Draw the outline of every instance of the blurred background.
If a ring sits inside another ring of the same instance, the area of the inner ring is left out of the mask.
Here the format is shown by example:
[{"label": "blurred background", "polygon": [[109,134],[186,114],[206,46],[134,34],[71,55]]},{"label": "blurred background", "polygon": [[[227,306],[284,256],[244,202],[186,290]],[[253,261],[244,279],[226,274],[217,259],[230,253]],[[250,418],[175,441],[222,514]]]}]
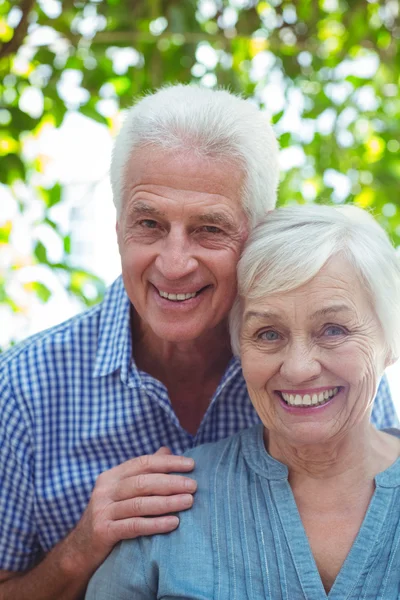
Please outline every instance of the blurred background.
[{"label": "blurred background", "polygon": [[[100,301],[108,284],[120,273],[115,234],[115,217],[108,177],[113,136],[119,129],[124,110],[139,96],[166,83],[195,82],[207,87],[224,86],[251,99],[269,114],[281,146],[281,176],[279,203],[354,203],[373,212],[398,248],[400,244],[400,78],[400,25],[398,0],[311,0],[259,2],[252,0],[26,0],[16,1],[0,0],[0,349],[63,320]],[[400,411],[400,364],[388,371],[393,397]]]}]

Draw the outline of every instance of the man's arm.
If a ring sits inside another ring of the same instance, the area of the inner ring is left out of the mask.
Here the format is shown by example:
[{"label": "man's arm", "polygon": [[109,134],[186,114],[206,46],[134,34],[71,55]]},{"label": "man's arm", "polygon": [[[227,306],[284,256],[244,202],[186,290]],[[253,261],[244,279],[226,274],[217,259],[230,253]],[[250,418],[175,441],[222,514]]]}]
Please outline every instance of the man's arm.
[{"label": "man's arm", "polygon": [[168,474],[172,472],[187,472],[193,469],[194,463],[192,459],[172,455],[166,448],[162,448],[156,454],[132,459],[101,474],[98,478],[88,506],[79,522],[69,535],[49,552],[43,561],[29,571],[17,574],[9,571],[0,571],[0,600],[15,598],[19,600],[78,600],[84,592],[92,574],[108,555],[118,541],[158,533],[167,533],[176,528],[179,522],[178,517],[166,514],[187,509],[192,505],[196,482],[184,476]]}]

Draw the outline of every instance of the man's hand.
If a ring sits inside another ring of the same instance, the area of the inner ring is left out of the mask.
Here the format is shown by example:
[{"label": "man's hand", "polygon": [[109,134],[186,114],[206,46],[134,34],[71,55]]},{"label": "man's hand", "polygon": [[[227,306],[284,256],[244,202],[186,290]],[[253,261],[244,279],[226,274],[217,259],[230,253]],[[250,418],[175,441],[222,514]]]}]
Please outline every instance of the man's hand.
[{"label": "man's hand", "polygon": [[143,535],[169,532],[176,528],[179,521],[178,517],[166,514],[187,509],[192,505],[194,492],[197,486],[195,481],[180,475],[170,475],[171,472],[190,472],[195,465],[192,459],[172,455],[168,448],[162,448],[153,455],[139,457],[128,461],[101,474],[98,478],[89,503],[80,521],[67,537],[56,545],[37,566],[24,573],[0,571],[0,600],[15,598],[24,600],[79,600],[84,592],[92,574],[103,561],[118,541]]},{"label": "man's hand", "polygon": [[197,485],[195,481],[187,477],[168,474],[174,472],[190,472],[194,466],[193,459],[173,455],[168,448],[161,448],[154,454],[134,458],[103,473],[98,477],[89,503],[80,521],[71,535],[78,546],[79,554],[87,560],[88,557],[98,565],[104,560],[117,542],[124,539],[135,538],[139,536],[170,532],[178,526],[179,518],[169,514],[190,508],[193,503],[193,494],[196,490]]}]

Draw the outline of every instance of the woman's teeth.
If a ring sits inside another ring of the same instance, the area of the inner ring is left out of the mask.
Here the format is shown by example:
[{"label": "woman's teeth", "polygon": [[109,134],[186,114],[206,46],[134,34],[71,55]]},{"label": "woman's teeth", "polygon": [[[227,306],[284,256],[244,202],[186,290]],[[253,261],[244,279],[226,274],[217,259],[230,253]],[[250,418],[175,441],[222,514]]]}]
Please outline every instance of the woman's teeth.
[{"label": "woman's teeth", "polygon": [[338,393],[339,389],[340,388],[336,387],[329,390],[326,390],[318,394],[304,394],[306,395],[295,394],[281,393],[282,397],[287,404],[291,406],[300,406],[304,407],[309,406],[319,406],[324,404],[327,402]]},{"label": "woman's teeth", "polygon": [[186,300],[192,298],[196,296],[197,292],[191,293],[181,293],[177,294],[169,293],[162,291],[159,290],[159,294],[160,296],[169,300],[175,301],[179,301]]}]

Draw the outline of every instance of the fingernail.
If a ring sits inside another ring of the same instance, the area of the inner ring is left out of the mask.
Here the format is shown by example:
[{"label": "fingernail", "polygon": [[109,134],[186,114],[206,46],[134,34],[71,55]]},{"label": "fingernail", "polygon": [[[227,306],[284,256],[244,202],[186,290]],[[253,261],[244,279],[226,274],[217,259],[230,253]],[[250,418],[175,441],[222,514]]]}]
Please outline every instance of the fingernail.
[{"label": "fingernail", "polygon": [[193,502],[193,496],[189,494],[184,496],[183,496],[182,500],[182,504],[185,506],[191,506]]},{"label": "fingernail", "polygon": [[191,479],[186,479],[185,482],[185,487],[190,490],[195,490],[197,485],[195,481]]},{"label": "fingernail", "polygon": [[191,458],[184,458],[183,461],[183,465],[186,466],[194,466],[194,460]]}]

